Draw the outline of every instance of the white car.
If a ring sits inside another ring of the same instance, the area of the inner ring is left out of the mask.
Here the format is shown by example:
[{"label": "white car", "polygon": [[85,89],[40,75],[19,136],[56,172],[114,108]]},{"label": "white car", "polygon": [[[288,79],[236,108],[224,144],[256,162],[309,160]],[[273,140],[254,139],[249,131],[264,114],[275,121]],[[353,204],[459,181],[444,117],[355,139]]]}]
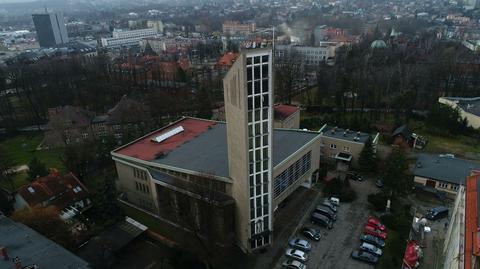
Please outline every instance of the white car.
[{"label": "white car", "polygon": [[364,242],[360,245],[360,249],[364,250],[365,251],[369,252],[377,256],[381,256],[383,254],[382,250],[372,244],[371,244]]},{"label": "white car", "polygon": [[286,268],[293,269],[307,269],[306,265],[299,261],[290,259],[282,263],[282,266]]},{"label": "white car", "polygon": [[304,252],[303,251],[291,248],[288,248],[286,251],[285,255],[290,258],[294,259],[301,262],[306,262],[308,259],[308,255]]}]

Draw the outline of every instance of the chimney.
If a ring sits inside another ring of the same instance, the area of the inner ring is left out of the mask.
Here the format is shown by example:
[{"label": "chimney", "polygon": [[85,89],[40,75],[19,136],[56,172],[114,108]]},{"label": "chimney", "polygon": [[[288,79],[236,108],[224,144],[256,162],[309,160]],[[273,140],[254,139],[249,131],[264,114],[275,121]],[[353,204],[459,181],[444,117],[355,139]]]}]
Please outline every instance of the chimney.
[{"label": "chimney", "polygon": [[7,260],[8,262],[9,258],[7,250],[7,248],[3,246],[1,247],[0,248],[0,254],[6,262]]}]

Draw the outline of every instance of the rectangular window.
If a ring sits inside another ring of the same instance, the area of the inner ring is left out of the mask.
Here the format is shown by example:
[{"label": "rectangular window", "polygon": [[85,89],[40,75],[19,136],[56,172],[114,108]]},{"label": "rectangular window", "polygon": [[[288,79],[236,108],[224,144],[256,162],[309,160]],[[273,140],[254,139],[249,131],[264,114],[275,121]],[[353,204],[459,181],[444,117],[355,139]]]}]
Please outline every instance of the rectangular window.
[{"label": "rectangular window", "polygon": [[247,81],[251,81],[252,79],[252,67],[247,67]]},{"label": "rectangular window", "polygon": [[256,80],[261,78],[260,70],[260,66],[254,66],[254,79]]},{"label": "rectangular window", "polygon": [[343,150],[346,152],[350,152],[350,151],[349,147],[345,146],[344,146]]},{"label": "rectangular window", "polygon": [[274,179],[274,197],[278,197],[282,193],[290,186],[296,182],[302,177],[310,170],[311,166],[311,152],[308,152]]},{"label": "rectangular window", "polygon": [[260,87],[261,83],[260,80],[256,80],[254,83],[254,93],[257,94],[261,93],[261,85]]},{"label": "rectangular window", "polygon": [[268,91],[268,79],[263,79],[262,82],[262,93],[267,93]]},{"label": "rectangular window", "polygon": [[337,148],[337,145],[336,144],[332,144],[331,143],[330,148],[335,149]]}]

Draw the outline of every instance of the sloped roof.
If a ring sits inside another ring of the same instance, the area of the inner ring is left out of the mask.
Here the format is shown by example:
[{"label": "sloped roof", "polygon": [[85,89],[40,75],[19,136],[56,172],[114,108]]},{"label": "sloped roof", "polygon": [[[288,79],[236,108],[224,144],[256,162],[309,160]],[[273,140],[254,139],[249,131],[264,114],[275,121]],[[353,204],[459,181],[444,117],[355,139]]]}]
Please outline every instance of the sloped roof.
[{"label": "sloped roof", "polygon": [[21,188],[17,193],[32,207],[38,205],[49,200],[49,204],[54,206],[61,210],[73,204],[77,201],[80,201],[86,199],[88,195],[88,191],[84,185],[71,173],[62,176],[58,173],[52,173],[44,177],[40,178]]},{"label": "sloped roof", "polygon": [[113,108],[108,111],[108,123],[111,124],[123,123],[134,122],[145,121],[149,120],[150,116],[150,112],[149,107],[143,104],[124,95],[121,99]]},{"label": "sloped roof", "polygon": [[284,104],[275,104],[274,107],[274,116],[275,120],[283,120],[287,118],[292,115],[298,111],[299,111],[299,108],[296,106]]},{"label": "sloped roof", "polygon": [[411,138],[409,137],[413,134],[412,133],[408,127],[407,125],[402,125],[395,129],[392,135],[392,136],[396,136],[400,134],[404,136],[406,138]]},{"label": "sloped roof", "polygon": [[63,107],[55,108],[56,114],[51,117],[48,125],[51,127],[57,123],[61,123],[68,122],[75,126],[79,127],[88,126],[90,123],[91,117],[91,113],[82,108],[68,105]]}]

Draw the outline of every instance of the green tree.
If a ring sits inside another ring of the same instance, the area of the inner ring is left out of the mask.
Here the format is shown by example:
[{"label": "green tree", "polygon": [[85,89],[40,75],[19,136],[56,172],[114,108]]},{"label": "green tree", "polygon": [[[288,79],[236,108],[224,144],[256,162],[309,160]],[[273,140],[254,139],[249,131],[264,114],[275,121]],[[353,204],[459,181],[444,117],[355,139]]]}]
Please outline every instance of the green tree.
[{"label": "green tree", "polygon": [[28,226],[43,235],[61,245],[68,248],[72,246],[73,241],[68,227],[66,223],[60,218],[59,213],[54,207],[49,207],[37,206],[32,208],[27,208],[16,212],[12,214],[12,219],[18,222],[20,222]]},{"label": "green tree", "polygon": [[82,144],[75,144],[67,145],[64,150],[63,155],[61,159],[66,168],[70,171],[77,175],[81,178],[83,178],[87,172],[90,163],[95,160],[95,148],[93,144],[87,143]]},{"label": "green tree", "polygon": [[213,107],[210,96],[206,88],[205,87],[201,87],[197,94],[197,98],[198,108],[197,117],[201,118],[210,119],[211,119],[212,115],[212,109]]},{"label": "green tree", "polygon": [[48,175],[48,170],[45,163],[39,160],[35,157],[29,162],[28,167],[29,167],[28,174],[28,179],[30,180],[34,180],[40,177],[42,177]]},{"label": "green tree", "polygon": [[363,172],[375,172],[377,167],[377,158],[376,153],[373,146],[371,138],[369,138],[365,143],[364,147],[361,152],[358,161],[360,168]]},{"label": "green tree", "polygon": [[12,201],[9,200],[6,194],[2,191],[0,191],[0,211],[6,215],[10,215],[11,212],[13,212],[13,208]]},{"label": "green tree", "polygon": [[461,118],[459,110],[443,104],[438,104],[433,106],[428,115],[427,119],[426,124],[429,129],[444,135],[457,135],[463,133],[467,130],[467,122]]},{"label": "green tree", "polygon": [[0,146],[0,181],[5,182],[9,184],[11,190],[15,190],[15,185],[13,179],[13,169],[16,164],[15,162],[7,150],[3,149],[4,148]]},{"label": "green tree", "polygon": [[382,173],[384,185],[383,189],[385,193],[393,198],[397,197],[398,195],[406,193],[410,188],[412,184],[412,180],[407,173],[408,167],[408,163],[406,158],[405,153],[402,149],[398,148],[394,148],[385,161],[382,169]]},{"label": "green tree", "polygon": [[108,225],[113,224],[122,219],[124,215],[121,209],[117,203],[117,193],[113,176],[106,175],[101,182],[98,183],[99,185],[96,192],[93,195],[93,202],[94,206],[92,210],[94,215],[96,219]]}]

